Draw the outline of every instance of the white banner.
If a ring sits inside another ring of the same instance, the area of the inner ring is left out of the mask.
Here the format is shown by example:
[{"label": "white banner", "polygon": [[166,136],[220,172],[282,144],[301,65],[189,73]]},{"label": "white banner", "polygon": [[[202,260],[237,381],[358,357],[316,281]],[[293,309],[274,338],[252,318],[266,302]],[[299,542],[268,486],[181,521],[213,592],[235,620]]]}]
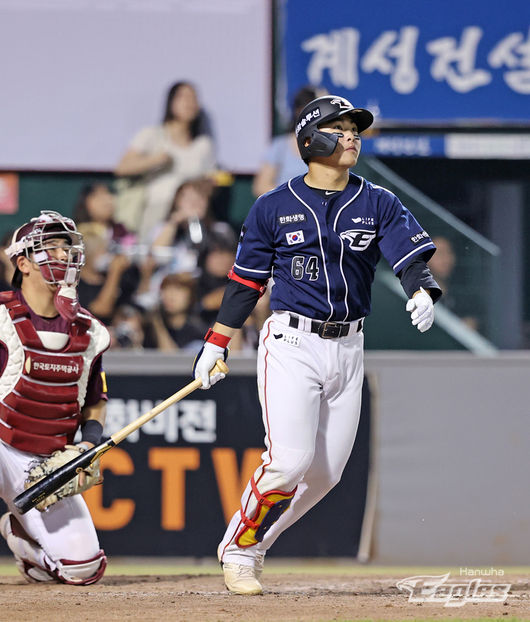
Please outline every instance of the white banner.
[{"label": "white banner", "polygon": [[74,170],[112,170],[134,135],[142,127],[158,124],[161,120],[168,86],[177,81],[186,79],[196,85],[200,99],[212,122],[220,166],[232,171],[250,173],[256,169],[270,134],[270,93],[272,52],[270,48],[270,0],[0,0],[0,169]]}]

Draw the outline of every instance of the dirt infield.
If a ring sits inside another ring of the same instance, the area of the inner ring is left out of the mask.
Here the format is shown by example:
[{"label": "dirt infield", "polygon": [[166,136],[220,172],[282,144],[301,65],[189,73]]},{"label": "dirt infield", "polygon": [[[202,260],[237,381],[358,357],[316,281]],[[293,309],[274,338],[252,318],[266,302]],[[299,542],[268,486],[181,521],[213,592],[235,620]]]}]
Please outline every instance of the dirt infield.
[{"label": "dirt infield", "polygon": [[249,597],[232,595],[225,590],[221,574],[207,567],[204,574],[108,574],[99,584],[83,588],[52,584],[29,585],[16,575],[0,576],[0,622],[19,622],[36,619],[54,622],[86,621],[95,622],[141,620],[147,622],[183,621],[198,622],[318,621],[375,620],[430,620],[483,618],[509,620],[530,620],[530,594],[528,574],[507,574],[501,578],[482,577],[484,583],[512,583],[511,590],[505,603],[468,603],[460,607],[446,607],[437,603],[409,603],[407,595],[398,590],[395,582],[409,575],[402,574],[402,569],[394,575],[360,574],[332,569],[321,574],[313,569],[309,572],[291,572],[281,568],[266,570],[263,576],[264,595]]}]

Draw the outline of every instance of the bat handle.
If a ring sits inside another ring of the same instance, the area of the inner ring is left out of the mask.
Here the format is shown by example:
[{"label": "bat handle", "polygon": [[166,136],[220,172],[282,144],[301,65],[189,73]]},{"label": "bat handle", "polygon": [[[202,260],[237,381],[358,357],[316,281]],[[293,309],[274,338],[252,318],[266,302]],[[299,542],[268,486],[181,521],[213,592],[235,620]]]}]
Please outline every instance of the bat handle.
[{"label": "bat handle", "polygon": [[225,362],[221,359],[218,359],[215,365],[212,369],[209,374],[211,376],[217,373],[222,373],[227,374],[229,373],[229,369]]}]

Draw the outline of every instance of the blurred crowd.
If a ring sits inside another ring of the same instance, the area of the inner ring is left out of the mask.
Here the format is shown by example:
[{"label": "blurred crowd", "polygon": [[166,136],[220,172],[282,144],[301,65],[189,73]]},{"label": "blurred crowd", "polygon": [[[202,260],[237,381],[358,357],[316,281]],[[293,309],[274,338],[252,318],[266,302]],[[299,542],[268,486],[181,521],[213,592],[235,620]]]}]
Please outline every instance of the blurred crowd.
[{"label": "blurred crowd", "polygon": [[[112,337],[112,348],[136,350],[150,348],[166,351],[187,350],[197,352],[207,330],[214,322],[223,297],[228,274],[235,260],[237,233],[228,221],[229,208],[225,190],[226,174],[217,167],[213,127],[193,85],[185,80],[171,86],[167,94],[160,125],[141,128],[134,136],[117,165],[112,185],[97,181],[83,186],[72,210],[72,216],[84,238],[86,259],[78,289],[80,303],[109,327]],[[299,90],[292,103],[292,118],[286,122],[286,132],[274,137],[253,180],[252,191],[256,197],[297,175],[304,174],[307,168],[299,156],[294,131],[295,120],[304,105],[327,92],[307,85]],[[257,347],[259,330],[269,313],[269,297],[267,293],[261,299],[240,333],[232,340],[232,350],[253,351]],[[450,286],[456,259],[450,241],[439,238],[435,241],[439,249],[432,261],[431,269],[446,291]],[[0,288],[9,289],[12,267],[5,254],[0,252]],[[454,308],[472,328],[476,328],[475,317]],[[5,249],[13,232],[8,232],[0,242]]]},{"label": "blurred crowd", "polygon": [[[168,91],[160,125],[144,127],[133,137],[116,167],[114,181],[108,184],[100,181],[89,182],[81,189],[71,214],[84,238],[86,258],[78,287],[79,303],[103,322],[111,332],[113,349],[141,350],[148,347],[164,351],[198,351],[207,329],[214,323],[228,280],[227,275],[235,260],[238,232],[229,224],[225,180],[227,175],[217,166],[214,133],[208,115],[201,105],[195,88],[190,82],[181,81],[173,85]],[[259,330],[269,313],[269,296],[265,294],[231,346],[234,351],[253,351],[257,348]],[[9,289],[12,267],[4,252],[0,252],[0,288]],[[271,163],[265,157],[264,163],[271,188],[279,182],[281,171],[271,179]],[[296,109],[315,97],[310,88],[296,103]],[[269,189],[257,173],[256,196]],[[13,232],[8,232],[0,242],[3,250],[9,243]],[[294,141],[285,144],[294,160]]]}]

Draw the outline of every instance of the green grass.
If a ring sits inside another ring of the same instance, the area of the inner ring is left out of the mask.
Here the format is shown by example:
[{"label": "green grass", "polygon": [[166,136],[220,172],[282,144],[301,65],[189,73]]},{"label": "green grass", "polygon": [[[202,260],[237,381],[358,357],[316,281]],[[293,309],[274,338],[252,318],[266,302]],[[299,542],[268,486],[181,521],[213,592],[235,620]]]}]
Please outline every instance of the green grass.
[{"label": "green grass", "polygon": [[[404,578],[410,576],[425,574],[444,574],[450,571],[452,579],[460,576],[460,568],[443,566],[383,566],[367,564],[360,564],[350,559],[307,559],[272,558],[267,560],[265,573],[274,574],[343,575],[356,576],[383,576]],[[196,575],[220,573],[219,563],[213,558],[162,558],[110,557],[106,575],[168,575],[189,574]],[[0,575],[16,576],[18,573],[14,564],[9,557],[0,557]],[[501,569],[507,574],[530,575],[530,567],[506,567],[498,565],[497,570]],[[502,579],[497,575],[481,577],[489,582],[497,578]]]}]

